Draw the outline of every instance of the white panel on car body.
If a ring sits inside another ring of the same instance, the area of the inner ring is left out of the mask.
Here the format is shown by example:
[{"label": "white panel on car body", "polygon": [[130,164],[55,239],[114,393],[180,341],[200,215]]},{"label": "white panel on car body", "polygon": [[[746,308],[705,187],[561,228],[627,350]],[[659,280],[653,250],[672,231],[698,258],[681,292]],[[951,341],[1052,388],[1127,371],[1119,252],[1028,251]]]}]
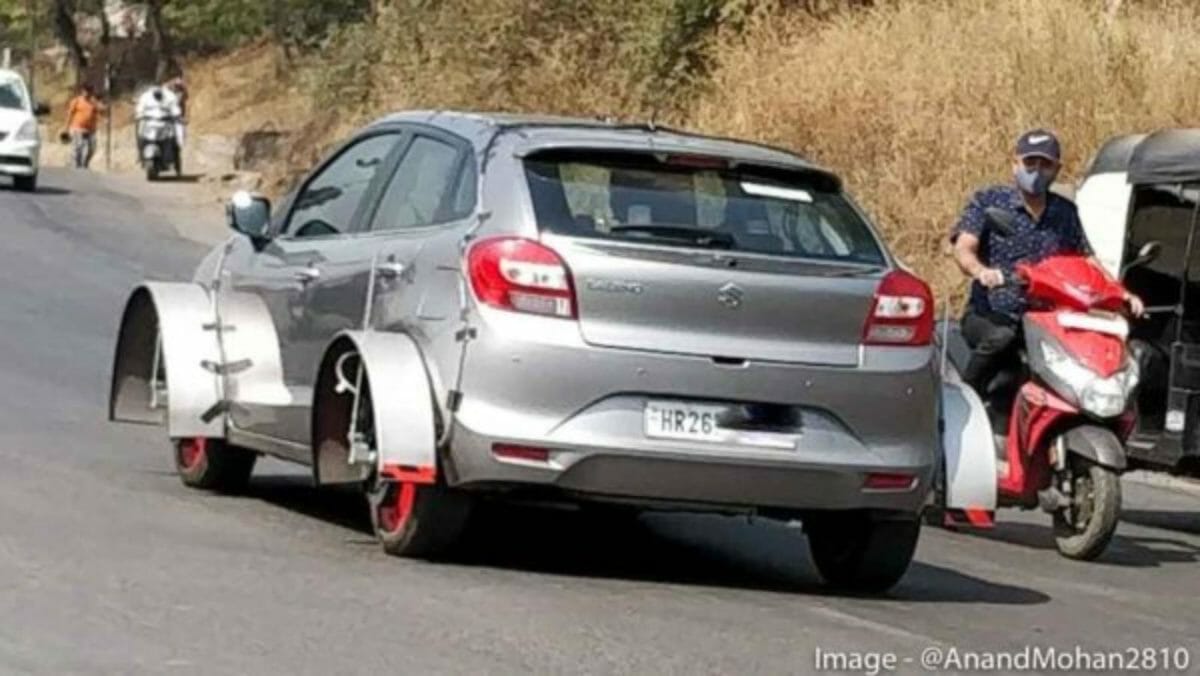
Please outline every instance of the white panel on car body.
[{"label": "white panel on car body", "polygon": [[423,358],[415,342],[406,334],[374,331],[341,333],[355,344],[370,380],[375,424],[377,460],[380,469],[390,466],[421,468],[436,468],[436,441],[434,421],[435,413],[429,380]]},{"label": "white panel on car body", "polygon": [[942,373],[941,396],[941,409],[944,428],[942,437],[945,461],[946,503],[944,507],[951,509],[973,509],[994,510],[997,503],[997,465],[992,427],[982,401],[972,387],[963,382],[953,364],[947,363]]},{"label": "white panel on car body", "polygon": [[232,370],[227,376],[225,383],[226,395],[232,402],[270,406],[289,406],[294,404],[292,394],[284,382],[278,336],[269,310],[261,297],[251,293],[227,292],[221,298],[222,343],[226,363],[232,365],[242,362],[248,363],[247,367]]},{"label": "white panel on car body", "polygon": [[219,376],[204,365],[220,363],[220,352],[215,331],[205,330],[215,319],[209,294],[200,284],[152,282],[142,286],[152,296],[162,338],[162,356],[166,370],[169,413],[167,417],[168,435],[172,438],[205,437],[224,437],[224,418],[219,415],[206,423],[200,417],[222,399],[222,388]]}]

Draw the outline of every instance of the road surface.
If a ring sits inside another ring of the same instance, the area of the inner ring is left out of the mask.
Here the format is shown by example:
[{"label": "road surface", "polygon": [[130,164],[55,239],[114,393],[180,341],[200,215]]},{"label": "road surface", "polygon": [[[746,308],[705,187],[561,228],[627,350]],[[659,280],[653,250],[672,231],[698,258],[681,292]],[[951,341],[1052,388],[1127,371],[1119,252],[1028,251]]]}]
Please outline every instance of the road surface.
[{"label": "road surface", "polygon": [[118,313],[127,292],[141,277],[184,278],[205,249],[178,236],[162,213],[170,189],[90,174],[46,170],[41,194],[0,192],[0,673],[328,674],[333,673],[813,673],[816,649],[890,652],[914,660],[929,645],[964,651],[1015,650],[1027,645],[1093,649],[1184,647],[1191,651],[1192,670],[1200,667],[1200,493],[1172,482],[1154,486],[1126,479],[1126,518],[1105,558],[1087,565],[1057,556],[1043,515],[1003,512],[998,529],[984,536],[925,529],[914,566],[888,599],[838,597],[821,590],[799,531],[769,522],[681,515],[648,517],[633,525],[591,524],[570,515],[516,511],[491,520],[479,551],[454,564],[434,564],[388,558],[374,545],[363,504],[355,495],[318,493],[290,465],[262,462],[248,496],[229,499],[185,489],[176,477],[161,429],[106,424],[105,402]]}]

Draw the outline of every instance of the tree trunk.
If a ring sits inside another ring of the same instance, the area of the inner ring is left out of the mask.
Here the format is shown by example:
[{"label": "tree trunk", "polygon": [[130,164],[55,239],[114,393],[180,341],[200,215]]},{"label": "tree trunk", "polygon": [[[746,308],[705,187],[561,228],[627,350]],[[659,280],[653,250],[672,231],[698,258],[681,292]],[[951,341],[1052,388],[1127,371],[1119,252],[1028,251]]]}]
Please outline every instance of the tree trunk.
[{"label": "tree trunk", "polygon": [[100,2],[100,10],[98,14],[101,25],[101,43],[104,47],[106,51],[111,43],[112,32],[112,28],[109,22],[107,11],[105,9],[105,2]]},{"label": "tree trunk", "polygon": [[79,42],[74,17],[74,2],[70,0],[54,0],[54,14],[53,25],[55,36],[66,49],[75,71],[77,81],[81,78],[88,64],[87,58],[82,47]]},{"label": "tree trunk", "polygon": [[179,70],[178,65],[175,59],[172,43],[162,15],[162,7],[164,0],[150,0],[147,4],[149,25],[157,61],[156,70],[156,77],[160,82],[169,75],[175,75]]},{"label": "tree trunk", "polygon": [[286,25],[287,7],[285,7],[285,0],[269,0],[272,2],[271,25],[273,40],[279,50],[275,65],[276,77],[281,78],[288,74],[291,69],[291,56],[288,45]]}]

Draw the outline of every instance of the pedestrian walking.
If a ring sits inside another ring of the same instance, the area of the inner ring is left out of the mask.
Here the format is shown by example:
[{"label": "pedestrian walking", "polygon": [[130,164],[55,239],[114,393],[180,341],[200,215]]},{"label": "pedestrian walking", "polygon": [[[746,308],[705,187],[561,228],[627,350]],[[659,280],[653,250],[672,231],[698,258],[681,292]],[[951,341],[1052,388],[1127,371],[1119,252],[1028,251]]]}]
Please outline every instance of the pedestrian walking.
[{"label": "pedestrian walking", "polygon": [[72,166],[79,169],[87,169],[96,151],[96,133],[100,116],[105,110],[103,103],[96,98],[94,90],[89,84],[84,83],[79,86],[77,95],[68,104],[66,125],[63,133],[70,137]]}]

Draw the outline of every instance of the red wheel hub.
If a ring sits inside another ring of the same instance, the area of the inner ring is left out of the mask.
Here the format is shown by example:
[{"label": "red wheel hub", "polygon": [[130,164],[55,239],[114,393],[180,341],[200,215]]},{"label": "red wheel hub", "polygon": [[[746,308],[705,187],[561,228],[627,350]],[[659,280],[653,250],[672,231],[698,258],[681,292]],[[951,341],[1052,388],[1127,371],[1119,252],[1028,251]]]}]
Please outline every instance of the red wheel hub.
[{"label": "red wheel hub", "polygon": [[184,469],[189,470],[193,469],[205,460],[207,441],[205,438],[189,438],[179,441],[179,454],[180,462]]},{"label": "red wheel hub", "polygon": [[388,493],[378,508],[379,521],[380,529],[387,533],[396,533],[404,528],[412,512],[418,486],[410,482],[404,482],[395,485]]}]

